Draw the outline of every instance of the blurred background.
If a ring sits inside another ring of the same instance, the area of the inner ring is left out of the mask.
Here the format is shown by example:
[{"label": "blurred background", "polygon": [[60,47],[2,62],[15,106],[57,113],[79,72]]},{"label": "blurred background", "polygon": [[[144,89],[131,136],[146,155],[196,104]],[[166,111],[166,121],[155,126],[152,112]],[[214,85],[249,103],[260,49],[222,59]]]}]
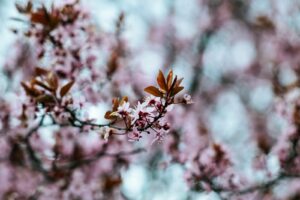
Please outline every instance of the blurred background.
[{"label": "blurred background", "polygon": [[[182,109],[175,110],[179,116],[187,117],[175,124],[183,124],[183,128],[178,125],[179,133],[182,143],[179,150],[185,152],[191,136],[193,141],[192,145],[213,141],[226,145],[234,158],[235,170],[242,172],[244,176],[256,180],[264,180],[266,174],[253,171],[253,162],[258,152],[270,152],[272,146],[276,140],[287,128],[287,122],[274,109],[277,100],[276,91],[273,87],[274,79],[274,70],[278,71],[279,81],[284,85],[288,85],[294,81],[297,73],[298,61],[296,56],[300,49],[299,41],[300,21],[300,1],[295,0],[144,0],[81,0],[83,7],[92,12],[96,24],[105,32],[115,32],[115,23],[122,11],[125,15],[125,23],[122,35],[128,49],[133,53],[130,57],[130,63],[127,67],[140,70],[146,78],[148,83],[154,82],[156,73],[160,69],[167,71],[172,68],[175,73],[184,78],[184,84],[186,91],[192,95],[195,104],[186,111]],[[125,195],[130,199],[168,200],[195,199],[203,200],[210,199],[220,199],[214,192],[194,192],[189,190],[184,178],[185,166],[174,163],[162,168],[162,164],[173,157],[157,151],[151,159],[141,159],[130,166],[128,170],[123,172],[124,181],[122,187]],[[10,29],[23,25],[11,19],[18,16],[13,0],[0,0],[0,42],[0,69],[7,61],[7,57],[16,38]],[[269,169],[272,173],[278,171],[278,159],[273,154],[268,154],[266,161]],[[0,94],[3,94],[8,84],[4,74],[0,72]],[[202,139],[204,133],[209,140]],[[36,2],[51,3],[45,0]]]}]

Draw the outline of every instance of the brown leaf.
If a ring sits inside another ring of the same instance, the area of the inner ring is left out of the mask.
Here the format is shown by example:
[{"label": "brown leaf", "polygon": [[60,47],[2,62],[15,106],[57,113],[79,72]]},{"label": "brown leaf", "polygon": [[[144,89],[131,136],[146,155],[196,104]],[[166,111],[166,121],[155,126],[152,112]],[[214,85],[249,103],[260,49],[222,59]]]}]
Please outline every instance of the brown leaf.
[{"label": "brown leaf", "polygon": [[167,78],[167,86],[169,90],[172,84],[173,76],[173,71],[171,70],[168,75]]},{"label": "brown leaf", "polygon": [[41,95],[36,98],[36,101],[40,103],[47,104],[54,104],[56,103],[55,99],[52,95],[44,94],[46,95]]},{"label": "brown leaf", "polygon": [[15,3],[15,6],[19,13],[26,13],[25,8],[23,7],[21,7],[23,6],[17,3]]},{"label": "brown leaf", "polygon": [[39,67],[36,67],[35,70],[35,74],[38,76],[43,76],[48,74],[49,72],[49,71]]},{"label": "brown leaf", "polygon": [[116,111],[119,106],[119,99],[117,98],[113,98],[112,102],[113,104],[113,110],[111,111]]},{"label": "brown leaf", "polygon": [[51,88],[55,91],[57,90],[58,86],[58,78],[56,74],[52,72],[50,72],[49,74],[48,72],[47,80],[46,78],[47,82]]},{"label": "brown leaf", "polygon": [[111,119],[110,113],[111,115],[112,112],[111,111],[107,111],[104,116],[105,119]]},{"label": "brown leaf", "polygon": [[121,101],[120,104],[121,105],[122,105],[126,102],[128,102],[128,97],[126,96],[124,96]]},{"label": "brown leaf", "polygon": [[35,88],[29,87],[26,83],[22,82],[21,83],[21,84],[27,95],[28,95],[32,97],[36,97],[41,94],[40,91],[36,90]]},{"label": "brown leaf", "polygon": [[108,66],[107,70],[107,74],[108,76],[112,76],[117,69],[118,69],[119,65],[119,56],[116,50],[114,50],[110,56],[107,66]]},{"label": "brown leaf", "polygon": [[214,143],[212,147],[215,153],[215,156],[216,162],[220,162],[223,158],[224,159],[225,154],[226,155],[224,151],[220,145],[215,143]]},{"label": "brown leaf", "polygon": [[180,79],[176,81],[175,87],[181,86],[180,85],[181,83],[184,78],[180,78]]},{"label": "brown leaf", "polygon": [[171,91],[174,89],[177,82],[177,74],[174,79],[170,88],[168,89]]},{"label": "brown leaf", "polygon": [[50,88],[42,82],[38,80],[35,78],[34,77],[31,81],[32,86],[33,85],[37,85],[49,91],[52,91],[52,89]]},{"label": "brown leaf", "polygon": [[174,96],[184,89],[184,87],[180,86],[178,87],[176,87],[172,90],[171,95],[172,96]]},{"label": "brown leaf", "polygon": [[150,86],[146,88],[145,87],[144,91],[158,97],[162,97],[163,95],[159,90],[159,89],[153,86]]},{"label": "brown leaf", "polygon": [[73,79],[72,81],[69,82],[61,88],[60,92],[60,96],[62,97],[66,95],[69,91],[73,85],[74,83]]},{"label": "brown leaf", "polygon": [[106,118],[104,119],[113,120],[117,118],[117,117],[113,115],[111,115],[115,112],[107,111],[104,116]]},{"label": "brown leaf", "polygon": [[167,91],[167,87],[165,78],[161,70],[159,70],[159,73],[157,77],[157,82],[159,86],[163,91]]},{"label": "brown leaf", "polygon": [[114,177],[112,177],[108,177],[104,179],[104,186],[103,184],[104,191],[111,191],[115,188],[119,187],[122,183],[122,181],[121,177],[112,178]]},{"label": "brown leaf", "polygon": [[32,8],[32,2],[30,1],[29,0],[26,6],[23,6],[17,3],[15,4],[16,8],[17,9],[19,13],[24,13],[25,14],[31,12]]},{"label": "brown leaf", "polygon": [[275,25],[274,24],[271,20],[271,19],[266,16],[258,16],[256,19],[256,21],[254,25],[255,27],[268,30],[273,30],[275,29]]},{"label": "brown leaf", "polygon": [[31,13],[30,19],[32,23],[38,23],[43,25],[47,25],[48,21],[46,16],[48,15],[46,11],[42,9],[38,10],[37,12]]}]

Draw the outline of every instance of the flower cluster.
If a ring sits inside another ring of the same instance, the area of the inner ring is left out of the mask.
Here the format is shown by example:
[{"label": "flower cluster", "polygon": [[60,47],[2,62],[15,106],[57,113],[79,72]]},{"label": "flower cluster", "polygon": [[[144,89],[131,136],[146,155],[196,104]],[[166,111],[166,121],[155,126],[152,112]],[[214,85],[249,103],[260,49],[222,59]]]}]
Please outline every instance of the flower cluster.
[{"label": "flower cluster", "polygon": [[[13,58],[6,63],[3,70],[11,77],[12,73],[20,73],[23,80],[29,79],[35,71],[36,66],[50,71],[56,74],[58,78],[69,81],[75,79],[84,94],[85,98],[91,102],[96,103],[101,86],[106,84],[119,67],[119,60],[123,57],[124,41],[118,36],[122,33],[117,34],[102,32],[94,22],[89,11],[83,8],[81,2],[76,0],[63,3],[47,5],[43,3],[40,5],[33,5],[32,0],[25,3],[15,3],[20,16],[12,18],[20,23],[28,24],[27,28],[17,28],[13,30],[21,40],[16,42],[15,50],[11,53]],[[121,14],[116,23],[116,32],[119,32],[123,25],[124,15]]]},{"label": "flower cluster", "polygon": [[[221,145],[217,144],[213,144],[213,145],[197,156],[195,158],[191,164],[192,165],[187,168],[190,169],[186,172],[185,177],[188,182],[193,189],[198,190],[202,190],[211,191],[221,183],[218,183],[218,178],[225,176],[229,174],[228,169],[232,164],[228,155],[228,154]],[[232,180],[227,179],[228,183],[231,182],[229,185],[230,189],[235,187]],[[233,179],[233,177],[230,178]]]},{"label": "flower cluster", "polygon": [[[175,95],[180,92],[184,88],[180,85],[182,80],[182,79],[177,80],[177,75],[173,80],[173,71],[171,70],[168,75],[166,80],[161,70],[157,77],[157,81],[159,88],[152,86],[145,88],[145,91],[151,94],[151,96],[145,97],[141,103],[140,100],[134,108],[130,107],[130,104],[127,97],[123,97],[121,100],[117,99],[113,99],[113,107],[111,111],[106,112],[105,117],[115,123],[121,120],[125,126],[125,130],[130,141],[137,141],[141,138],[143,132],[147,133],[154,132],[156,138],[152,141],[162,141],[164,136],[169,131],[170,127],[169,123],[164,120],[164,116],[170,111],[172,107],[175,103]],[[176,102],[179,103],[186,103],[186,101]]]},{"label": "flower cluster", "polygon": [[[17,4],[15,5],[20,14],[26,17],[31,25],[30,30],[22,31],[24,36],[36,46],[36,50],[34,52],[36,59],[42,61],[44,64],[45,60],[51,68],[55,68],[55,72],[62,77],[71,77],[79,73],[83,66],[87,66],[90,70],[94,65],[95,60],[96,62],[96,57],[93,52],[99,42],[100,38],[95,36],[92,30],[92,25],[89,20],[89,14],[82,10],[79,5],[79,1],[75,1],[72,3],[67,3],[63,4],[59,7],[54,6],[54,4],[49,8],[42,4],[40,7],[35,8],[30,0],[25,5]],[[49,61],[46,59],[50,57],[53,58]]]}]

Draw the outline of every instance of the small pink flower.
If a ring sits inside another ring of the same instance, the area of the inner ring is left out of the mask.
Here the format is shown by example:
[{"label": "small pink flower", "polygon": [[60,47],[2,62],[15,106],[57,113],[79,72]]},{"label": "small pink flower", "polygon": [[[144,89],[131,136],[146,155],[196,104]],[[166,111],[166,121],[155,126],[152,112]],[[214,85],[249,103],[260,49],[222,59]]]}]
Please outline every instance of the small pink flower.
[{"label": "small pink flower", "polygon": [[151,96],[153,95],[146,97],[144,103],[148,106],[153,106],[153,107],[161,103],[161,99],[159,97]]},{"label": "small pink flower", "polygon": [[[137,120],[141,119],[139,120],[146,120],[147,122],[146,118],[153,115],[152,113],[154,110],[154,108],[152,107],[147,107],[148,103],[145,102],[143,103],[138,102],[137,106],[136,107],[133,111],[132,118],[134,119],[132,120],[134,124]],[[149,120],[151,120],[150,118]]]},{"label": "small pink flower", "polygon": [[132,108],[131,110],[129,102],[124,102],[123,104],[118,107],[117,112],[115,112],[115,114],[121,117],[126,117],[132,112]]}]

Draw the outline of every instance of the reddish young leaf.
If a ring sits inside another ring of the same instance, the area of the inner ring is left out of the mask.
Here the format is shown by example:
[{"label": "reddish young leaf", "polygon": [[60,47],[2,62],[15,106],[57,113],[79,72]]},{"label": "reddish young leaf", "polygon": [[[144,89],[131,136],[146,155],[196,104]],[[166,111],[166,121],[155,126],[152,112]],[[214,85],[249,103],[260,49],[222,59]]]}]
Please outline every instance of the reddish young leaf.
[{"label": "reddish young leaf", "polygon": [[27,83],[21,82],[21,84],[25,91],[27,95],[32,96],[30,97],[35,97],[41,94],[42,93],[34,88],[30,87],[26,84]]},{"label": "reddish young leaf", "polygon": [[74,83],[73,79],[72,81],[69,82],[61,88],[60,92],[60,96],[62,97],[66,95],[69,91],[73,85]]},{"label": "reddish young leaf", "polygon": [[171,95],[172,96],[174,96],[184,89],[184,87],[180,86],[178,87],[176,87],[172,90]]},{"label": "reddish young leaf", "polygon": [[122,179],[119,177],[113,177],[107,176],[106,178],[105,176],[104,183],[103,187],[105,191],[110,191],[114,189],[115,188],[116,188],[122,184]]},{"label": "reddish young leaf", "polygon": [[173,76],[173,71],[171,70],[168,75],[167,78],[167,86],[169,90],[172,84]]},{"label": "reddish young leaf", "polygon": [[256,27],[262,29],[270,30],[274,30],[276,28],[274,24],[271,19],[266,16],[258,16],[256,19],[256,21],[254,25]]},{"label": "reddish young leaf", "polygon": [[181,83],[184,78],[180,78],[180,79],[176,81],[175,87],[181,86],[180,85]]},{"label": "reddish young leaf", "polygon": [[119,106],[119,99],[117,98],[113,98],[112,103],[113,103],[113,107],[112,111],[116,111]]},{"label": "reddish young leaf", "polygon": [[56,102],[54,97],[52,95],[44,94],[46,95],[41,95],[36,98],[36,101],[40,103],[47,104],[55,104],[55,102]]},{"label": "reddish young leaf", "polygon": [[112,76],[118,68],[119,66],[119,55],[117,51],[115,50],[114,50],[111,55],[107,65],[107,74],[108,76]]},{"label": "reddish young leaf", "polygon": [[153,86],[150,86],[146,88],[145,87],[144,91],[158,97],[162,97],[163,95],[159,90],[159,89]]},{"label": "reddish young leaf", "polygon": [[121,99],[120,104],[121,105],[122,105],[126,102],[128,102],[128,98],[129,97],[125,96]]},{"label": "reddish young leaf", "polygon": [[31,80],[31,84],[33,85],[37,85],[49,91],[52,91],[52,88],[50,88],[42,82],[38,80],[35,78]]},{"label": "reddish young leaf", "polygon": [[111,115],[112,112],[111,111],[107,111],[104,116],[105,119],[111,119],[110,113]]},{"label": "reddish young leaf", "polygon": [[47,14],[45,10],[39,9],[41,10],[36,11],[38,12],[31,13],[30,19],[32,23],[37,23],[45,25],[47,25],[48,21],[46,16]]},{"label": "reddish young leaf", "polygon": [[175,87],[177,80],[177,74],[174,79],[170,88],[169,89],[170,92],[172,92],[172,91]]},{"label": "reddish young leaf", "polygon": [[49,72],[49,71],[39,67],[36,67],[35,70],[35,74],[38,76],[44,76],[48,74]]},{"label": "reddish young leaf", "polygon": [[107,119],[110,120],[114,120],[118,117],[114,116],[114,114],[116,112],[109,111],[107,111],[104,116],[106,120]]},{"label": "reddish young leaf", "polygon": [[157,82],[159,86],[161,89],[161,90],[166,91],[167,91],[167,87],[165,78],[161,70],[159,70],[159,73],[157,77]]},{"label": "reddish young leaf", "polygon": [[31,1],[28,1],[27,5],[25,6],[23,6],[17,3],[15,4],[16,8],[17,9],[19,13],[25,13],[23,14],[30,13],[32,9],[32,5],[33,6]]},{"label": "reddish young leaf", "polygon": [[52,72],[51,71],[48,75],[46,81],[47,79],[47,82],[51,88],[55,91],[57,90],[58,86],[58,78],[56,74]]}]

